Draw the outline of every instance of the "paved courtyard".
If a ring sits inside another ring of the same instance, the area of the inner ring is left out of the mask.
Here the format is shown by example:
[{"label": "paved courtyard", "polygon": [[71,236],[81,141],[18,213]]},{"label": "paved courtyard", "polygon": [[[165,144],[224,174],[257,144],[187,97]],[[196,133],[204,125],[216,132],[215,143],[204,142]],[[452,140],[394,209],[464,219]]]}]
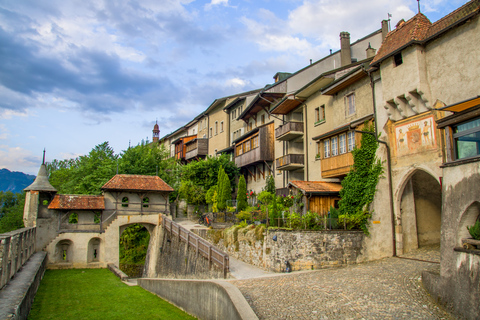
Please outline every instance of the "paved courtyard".
[{"label": "paved courtyard", "polygon": [[[411,259],[392,258],[334,269],[327,269],[278,275],[268,275],[264,277],[239,280],[231,280],[241,291],[257,315],[261,319],[455,319],[451,315],[438,306],[423,288],[421,284],[421,272],[426,270],[439,272],[439,255],[438,248],[424,248],[404,256]],[[420,261],[425,259],[431,262]]]}]

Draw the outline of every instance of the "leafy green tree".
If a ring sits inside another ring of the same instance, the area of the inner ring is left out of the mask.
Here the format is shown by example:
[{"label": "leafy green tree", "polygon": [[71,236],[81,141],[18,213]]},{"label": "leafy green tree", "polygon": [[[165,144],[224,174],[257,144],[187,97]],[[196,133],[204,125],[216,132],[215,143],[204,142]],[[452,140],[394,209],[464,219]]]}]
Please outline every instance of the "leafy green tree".
[{"label": "leafy green tree", "polygon": [[362,133],[361,146],[352,151],[354,163],[351,170],[342,182],[342,188],[340,192],[339,211],[339,219],[346,219],[347,226],[350,228],[358,227],[368,234],[368,229],[367,224],[371,214],[369,207],[374,198],[378,181],[383,171],[382,163],[376,156],[376,151],[378,147],[378,143],[374,134],[374,126],[366,124],[363,131],[373,132],[372,134]]},{"label": "leafy green tree", "polygon": [[239,212],[246,209],[248,207],[247,198],[246,192],[247,192],[245,179],[243,175],[240,175],[239,182],[238,181],[237,201],[237,211]]},{"label": "leafy green tree", "polygon": [[0,233],[3,233],[19,229],[24,227],[23,219],[23,215],[25,199],[25,193],[13,193],[10,191],[4,192],[0,191]]},{"label": "leafy green tree", "polygon": [[205,203],[205,192],[202,186],[197,185],[192,182],[188,180],[183,180],[181,183],[179,190],[179,193],[182,198],[186,200],[188,204],[196,205],[197,206],[201,204]]},{"label": "leafy green tree", "polygon": [[222,182],[222,186],[223,190],[222,195],[223,196],[222,203],[225,204],[225,208],[223,209],[224,211],[227,207],[227,201],[231,200],[232,196],[232,191],[231,193],[232,188],[231,187],[231,183],[229,178],[225,171],[223,173]]},{"label": "leafy green tree", "polygon": [[264,191],[266,191],[272,194],[273,195],[277,194],[276,193],[275,181],[274,176],[270,174],[267,178],[266,183],[266,185]]},{"label": "leafy green tree", "polygon": [[55,161],[47,166],[50,176],[50,183],[62,194],[101,194],[101,187],[115,175],[118,156],[114,154],[113,148],[109,146],[108,141],[94,147],[88,155],[82,156],[72,160]]}]

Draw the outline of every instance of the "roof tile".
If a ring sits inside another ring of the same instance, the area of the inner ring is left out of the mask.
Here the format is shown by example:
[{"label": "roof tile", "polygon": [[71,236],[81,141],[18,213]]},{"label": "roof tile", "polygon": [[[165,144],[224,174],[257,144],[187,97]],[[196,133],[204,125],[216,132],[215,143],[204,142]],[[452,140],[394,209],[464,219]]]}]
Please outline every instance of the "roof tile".
[{"label": "roof tile", "polygon": [[108,181],[102,188],[104,190],[114,190],[137,191],[146,191],[167,192],[171,192],[175,190],[164,182],[160,177],[156,176],[134,175],[122,174],[118,174]]},{"label": "roof tile", "polygon": [[299,189],[307,193],[321,193],[323,192],[328,193],[332,193],[339,192],[341,189],[341,185],[340,183],[320,181],[291,181],[290,184]]},{"label": "roof tile", "polygon": [[439,20],[432,24],[421,12],[416,15],[409,20],[388,33],[376,55],[370,65],[372,66],[376,65],[399,50],[413,43],[423,43],[444,32],[465,18],[480,11],[480,0],[472,0]]},{"label": "roof tile", "polygon": [[57,194],[47,208],[50,209],[77,210],[105,210],[104,196],[80,195],[61,195]]}]

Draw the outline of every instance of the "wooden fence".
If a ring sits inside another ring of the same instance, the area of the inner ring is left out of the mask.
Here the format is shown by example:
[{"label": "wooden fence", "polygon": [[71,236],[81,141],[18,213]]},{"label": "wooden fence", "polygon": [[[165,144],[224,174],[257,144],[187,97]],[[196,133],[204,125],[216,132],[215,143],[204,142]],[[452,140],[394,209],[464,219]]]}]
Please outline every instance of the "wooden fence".
[{"label": "wooden fence", "polygon": [[198,257],[198,253],[209,261],[210,267],[212,263],[216,265],[223,270],[225,279],[229,270],[229,256],[225,253],[214,246],[205,240],[169,219],[164,216],[162,225],[165,230],[169,232],[171,237],[177,237],[178,242],[184,241],[187,245],[187,247],[193,247]]}]

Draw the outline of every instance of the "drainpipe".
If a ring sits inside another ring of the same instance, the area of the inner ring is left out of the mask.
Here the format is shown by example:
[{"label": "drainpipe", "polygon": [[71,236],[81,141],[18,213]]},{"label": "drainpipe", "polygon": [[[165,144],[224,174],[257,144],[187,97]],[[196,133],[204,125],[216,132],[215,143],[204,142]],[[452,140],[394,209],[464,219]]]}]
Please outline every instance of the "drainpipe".
[{"label": "drainpipe", "polygon": [[392,230],[392,237],[393,253],[393,257],[397,256],[396,249],[396,245],[395,222],[394,208],[393,199],[393,189],[392,185],[391,164],[391,157],[389,145],[385,141],[381,140],[379,140],[375,134],[373,132],[357,130],[353,130],[356,132],[360,133],[364,133],[374,135],[375,138],[378,143],[381,143],[385,145],[387,153],[387,167],[389,183],[390,201],[391,218]]}]

